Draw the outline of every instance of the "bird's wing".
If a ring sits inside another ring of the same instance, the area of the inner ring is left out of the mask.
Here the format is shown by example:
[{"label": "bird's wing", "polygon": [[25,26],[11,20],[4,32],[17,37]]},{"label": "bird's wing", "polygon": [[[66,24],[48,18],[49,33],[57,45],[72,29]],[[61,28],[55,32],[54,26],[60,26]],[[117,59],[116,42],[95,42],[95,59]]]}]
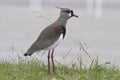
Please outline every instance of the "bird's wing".
[{"label": "bird's wing", "polygon": [[54,45],[54,42],[58,40],[60,36],[61,32],[61,27],[57,26],[55,27],[48,27],[42,31],[40,35],[36,41],[37,43],[38,41],[38,45],[39,45],[41,49],[44,49],[52,45],[53,43]]}]

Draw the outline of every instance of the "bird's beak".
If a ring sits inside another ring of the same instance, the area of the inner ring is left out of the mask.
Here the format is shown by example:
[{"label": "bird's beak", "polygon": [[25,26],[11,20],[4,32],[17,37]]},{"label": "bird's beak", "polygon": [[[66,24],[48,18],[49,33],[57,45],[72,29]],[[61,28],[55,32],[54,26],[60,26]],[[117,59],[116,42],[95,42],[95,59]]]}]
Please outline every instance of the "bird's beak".
[{"label": "bird's beak", "polygon": [[78,16],[74,14],[70,15],[73,17],[77,17],[78,19]]},{"label": "bird's beak", "polygon": [[78,16],[73,13],[73,10],[71,10],[71,16],[69,18],[73,17],[77,17],[78,19]]}]

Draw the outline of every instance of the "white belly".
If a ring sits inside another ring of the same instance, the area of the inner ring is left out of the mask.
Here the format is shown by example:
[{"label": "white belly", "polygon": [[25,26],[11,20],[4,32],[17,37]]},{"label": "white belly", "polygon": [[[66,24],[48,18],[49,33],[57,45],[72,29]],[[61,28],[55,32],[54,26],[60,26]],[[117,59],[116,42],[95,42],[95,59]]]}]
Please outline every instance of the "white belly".
[{"label": "white belly", "polygon": [[55,49],[63,39],[63,34],[61,34],[58,40],[52,45],[45,49],[48,49],[46,50],[51,49]]}]

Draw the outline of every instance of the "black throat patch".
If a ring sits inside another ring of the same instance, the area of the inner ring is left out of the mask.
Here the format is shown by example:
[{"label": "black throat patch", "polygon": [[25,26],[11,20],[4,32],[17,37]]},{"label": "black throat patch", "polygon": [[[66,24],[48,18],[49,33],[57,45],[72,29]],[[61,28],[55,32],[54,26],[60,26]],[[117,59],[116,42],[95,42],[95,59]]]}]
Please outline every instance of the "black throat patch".
[{"label": "black throat patch", "polygon": [[61,29],[61,31],[63,35],[63,39],[64,39],[66,32],[66,27],[65,26],[61,26],[62,31]]}]

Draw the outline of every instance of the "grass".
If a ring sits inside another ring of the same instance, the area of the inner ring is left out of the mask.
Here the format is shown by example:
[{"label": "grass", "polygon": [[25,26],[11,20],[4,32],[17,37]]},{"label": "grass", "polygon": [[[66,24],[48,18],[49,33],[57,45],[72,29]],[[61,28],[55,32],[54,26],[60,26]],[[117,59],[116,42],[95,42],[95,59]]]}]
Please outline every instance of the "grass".
[{"label": "grass", "polygon": [[[91,61],[90,65],[88,66],[84,65],[84,64],[81,57],[77,56],[76,60],[78,61],[70,66],[72,67],[67,67],[69,66],[65,64],[61,64],[58,62],[57,61],[55,62],[56,74],[51,73],[49,76],[47,73],[47,65],[46,65],[42,62],[34,58],[28,61],[25,60],[27,59],[23,59],[19,56],[18,55],[19,61],[16,63],[12,63],[5,61],[0,61],[0,80],[120,80],[120,68],[110,64],[110,63],[107,62],[107,63],[100,64],[97,57],[97,59],[92,59],[86,50],[83,44],[82,44],[78,41],[79,42],[75,42],[83,53],[84,53],[88,56]],[[64,60],[69,53],[69,52],[63,57]]]},{"label": "grass", "polygon": [[3,63],[1,60],[0,65],[0,80],[120,80],[120,70],[119,68],[106,63],[107,64],[100,64],[99,65],[98,60],[93,60],[91,64],[88,68],[82,66],[82,61],[79,61],[80,66],[78,68],[78,66],[74,64],[74,65],[71,66],[73,67],[69,67],[65,65],[58,65],[57,63],[56,68],[56,74],[52,74],[48,76],[47,73],[47,66],[43,63],[36,60],[32,60],[26,63],[26,62],[22,60],[17,63],[11,63],[3,61]]}]

